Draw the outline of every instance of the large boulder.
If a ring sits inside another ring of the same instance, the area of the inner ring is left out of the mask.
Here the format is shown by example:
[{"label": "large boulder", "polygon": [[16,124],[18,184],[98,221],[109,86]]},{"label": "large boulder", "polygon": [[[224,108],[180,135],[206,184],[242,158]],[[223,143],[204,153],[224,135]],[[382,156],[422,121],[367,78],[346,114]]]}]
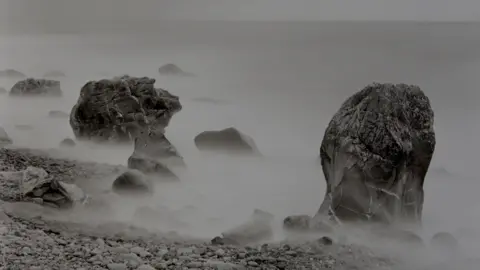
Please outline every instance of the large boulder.
[{"label": "large boulder", "polygon": [[0,73],[0,77],[9,78],[13,78],[18,79],[27,77],[26,76],[26,75],[16,70],[12,69],[8,69],[4,70],[1,70]]},{"label": "large boulder", "polygon": [[19,81],[12,87],[9,94],[12,96],[50,96],[59,97],[63,94],[60,86],[60,82],[56,80],[38,79],[31,78],[27,78],[27,79]]},{"label": "large boulder", "polygon": [[162,75],[166,75],[185,76],[192,76],[193,74],[186,72],[181,69],[176,65],[171,63],[169,63],[162,66],[158,69],[159,74]]},{"label": "large boulder", "polygon": [[253,139],[247,135],[242,133],[235,128],[232,127],[221,130],[215,131],[205,131],[197,135],[194,139],[195,144],[197,148],[201,151],[211,151],[232,154],[252,154],[256,155],[260,154],[260,153]]},{"label": "large boulder", "polygon": [[424,196],[423,183],[435,149],[434,115],[428,98],[418,86],[402,84],[387,84],[373,83],[346,100],[330,122],[325,132],[320,151],[321,163],[327,186],[324,200],[316,216],[316,221],[326,217],[337,222],[378,222],[382,224],[406,224],[419,225],[421,221]]},{"label": "large boulder", "polygon": [[72,109],[70,116],[70,124],[77,139],[89,139],[99,141],[128,142],[134,141],[134,151],[128,162],[130,168],[139,170],[146,173],[161,171],[163,175],[168,164],[161,163],[167,158],[184,161],[164,134],[167,126],[172,116],[182,109],[179,98],[166,90],[154,87],[155,79],[146,77],[133,77],[125,76],[88,82],[82,87],[79,99]]}]

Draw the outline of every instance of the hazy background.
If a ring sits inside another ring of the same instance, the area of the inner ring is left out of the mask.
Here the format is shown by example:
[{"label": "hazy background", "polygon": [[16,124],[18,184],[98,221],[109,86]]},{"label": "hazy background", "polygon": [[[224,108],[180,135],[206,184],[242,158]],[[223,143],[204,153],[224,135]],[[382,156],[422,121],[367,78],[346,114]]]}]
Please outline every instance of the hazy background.
[{"label": "hazy background", "polygon": [[[56,147],[63,138],[73,136],[67,120],[48,119],[47,111],[54,109],[69,111],[77,99],[81,86],[88,80],[125,74],[156,77],[158,85],[180,96],[184,109],[173,118],[166,134],[185,158],[189,169],[182,177],[182,183],[160,190],[155,201],[148,204],[167,206],[189,225],[182,231],[203,236],[212,236],[245,219],[256,206],[269,211],[280,219],[290,214],[315,213],[323,198],[325,183],[316,159],[324,130],[331,117],[346,98],[372,81],[418,84],[430,98],[434,110],[437,147],[425,187],[424,228],[423,236],[427,237],[439,230],[452,231],[459,237],[470,231],[462,240],[471,252],[479,251],[480,204],[477,193],[480,188],[477,171],[479,150],[478,135],[480,124],[478,77],[480,73],[480,23],[480,2],[471,0],[345,1],[230,1],[200,0],[196,1],[52,0],[1,0],[0,69],[13,68],[37,78],[50,69],[63,70],[68,76],[60,80],[66,96],[59,100],[13,100],[0,95],[0,122],[18,145],[43,148]],[[193,137],[203,130],[224,128],[234,126],[253,137],[266,157],[263,162],[202,156],[193,145]],[[75,151],[63,150],[64,154],[81,159],[124,164],[133,147],[114,148],[80,145]],[[198,76],[191,78],[167,78],[157,75],[157,67],[170,62]],[[129,219],[133,211],[121,203],[120,218]],[[16,124],[30,124],[35,129],[28,131],[15,129]],[[194,101],[199,97],[218,99],[216,104]],[[0,84],[8,89],[16,81],[4,79]],[[409,20],[409,22],[389,22],[383,20]]]}]

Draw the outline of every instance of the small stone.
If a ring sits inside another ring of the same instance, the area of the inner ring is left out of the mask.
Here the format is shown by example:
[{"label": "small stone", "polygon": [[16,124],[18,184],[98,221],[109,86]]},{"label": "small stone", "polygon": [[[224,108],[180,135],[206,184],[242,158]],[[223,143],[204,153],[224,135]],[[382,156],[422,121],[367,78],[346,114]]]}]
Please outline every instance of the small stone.
[{"label": "small stone", "polygon": [[219,250],[216,250],[215,254],[220,257],[223,257],[224,256],[226,252],[222,249],[217,249]]},{"label": "small stone", "polygon": [[127,268],[126,264],[114,263],[110,263],[112,264],[108,264],[107,267],[110,270],[127,270]]},{"label": "small stone", "polygon": [[254,261],[249,261],[248,264],[248,266],[256,267],[260,265],[256,262]]},{"label": "small stone", "polygon": [[330,238],[326,236],[324,236],[320,238],[316,241],[319,243],[323,245],[325,245],[329,246],[333,244],[333,240]]},{"label": "small stone", "polygon": [[140,266],[136,269],[139,270],[155,270],[155,268],[149,265],[145,264]]}]

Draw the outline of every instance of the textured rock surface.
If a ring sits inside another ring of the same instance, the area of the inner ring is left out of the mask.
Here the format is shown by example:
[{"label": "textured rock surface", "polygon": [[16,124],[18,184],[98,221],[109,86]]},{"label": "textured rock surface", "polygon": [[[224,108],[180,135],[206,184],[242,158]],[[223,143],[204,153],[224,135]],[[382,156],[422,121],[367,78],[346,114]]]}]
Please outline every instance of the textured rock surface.
[{"label": "textured rock surface", "polygon": [[138,195],[153,194],[153,188],[148,178],[139,171],[132,170],[123,173],[114,181],[112,185],[112,189],[115,193],[123,195]]},{"label": "textured rock surface", "polygon": [[9,145],[13,143],[13,141],[9,136],[5,130],[1,127],[0,128],[0,147],[2,146]]},{"label": "textured rock surface", "polygon": [[26,76],[26,75],[16,70],[12,69],[8,69],[4,70],[1,70],[0,73],[0,77],[13,78],[25,78]]},{"label": "textured rock surface", "polygon": [[222,130],[214,131],[205,131],[197,135],[194,139],[195,144],[198,149],[202,151],[203,150],[227,153],[244,154],[252,154],[256,155],[260,153],[253,139],[237,130],[236,128],[231,127]]},{"label": "textured rock surface", "polygon": [[148,133],[157,132],[162,133],[169,122],[171,117],[182,108],[178,97],[171,94],[165,90],[154,87],[155,79],[146,77],[132,77],[126,76],[87,82],[82,88],[79,99],[72,109],[70,116],[70,124],[76,137],[80,139],[86,139],[122,141],[133,141],[139,131]]},{"label": "textured rock surface", "polygon": [[55,80],[54,80],[28,78],[15,83],[14,86],[13,85],[9,94],[12,96],[52,96],[59,97],[63,94],[60,86],[60,82]]},{"label": "textured rock surface", "polygon": [[321,218],[327,216],[338,222],[361,221],[373,221],[390,224],[396,222],[405,222],[417,224],[421,221],[424,194],[423,189],[424,180],[435,148],[435,134],[433,129],[434,115],[429,100],[418,86],[403,84],[383,84],[373,83],[346,100],[330,122],[325,132],[320,151],[322,167],[327,184],[325,197],[316,217]]},{"label": "textured rock surface", "polygon": [[167,75],[186,76],[192,76],[193,74],[186,72],[181,69],[176,65],[171,63],[161,66],[158,70],[158,72],[162,75]]}]

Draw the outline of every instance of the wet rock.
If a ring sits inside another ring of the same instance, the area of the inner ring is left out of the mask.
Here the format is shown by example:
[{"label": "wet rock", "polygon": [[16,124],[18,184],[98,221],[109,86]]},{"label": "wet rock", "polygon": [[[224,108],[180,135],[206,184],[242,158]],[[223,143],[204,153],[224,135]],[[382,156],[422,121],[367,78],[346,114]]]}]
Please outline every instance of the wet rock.
[{"label": "wet rock", "polygon": [[186,72],[181,69],[176,65],[171,63],[161,66],[158,70],[159,74],[162,75],[166,75],[185,76],[193,76],[193,74]]},{"label": "wet rock", "polygon": [[26,76],[26,75],[16,70],[12,69],[8,69],[4,70],[1,70],[0,73],[0,77],[7,78],[13,78],[18,79],[27,77]]},{"label": "wet rock", "polygon": [[63,111],[55,110],[51,110],[53,111],[49,111],[48,116],[54,118],[68,118],[69,116],[69,114]]},{"label": "wet rock", "polygon": [[56,80],[38,79],[31,78],[27,78],[16,83],[14,85],[11,89],[9,95],[12,96],[41,96],[58,97],[62,97],[63,93],[60,86],[60,82]]},{"label": "wet rock", "polygon": [[434,249],[442,251],[447,251],[451,252],[456,250],[458,247],[458,240],[451,234],[447,232],[438,232],[440,233],[436,233],[432,238],[431,237],[430,244]]},{"label": "wet rock", "polygon": [[0,87],[0,94],[7,94],[8,92],[4,87]]},{"label": "wet rock", "polygon": [[112,189],[115,193],[123,195],[149,195],[153,193],[153,188],[148,178],[139,171],[133,170],[125,172],[121,175],[114,181],[112,185]]},{"label": "wet rock", "polygon": [[53,78],[66,77],[66,74],[64,72],[57,70],[51,70],[53,71],[49,71],[45,73],[43,77],[46,78]]},{"label": "wet rock", "polygon": [[61,147],[74,147],[76,144],[74,140],[70,138],[66,138],[62,140],[59,145]]},{"label": "wet rock", "polygon": [[197,135],[194,139],[195,144],[198,149],[202,151],[212,151],[225,153],[232,154],[238,154],[259,155],[260,153],[253,139],[237,130],[236,128],[231,127],[226,129],[215,131],[205,131]]},{"label": "wet rock", "polygon": [[338,222],[373,221],[390,224],[397,222],[417,223],[421,220],[423,203],[423,184],[435,147],[435,134],[433,129],[434,115],[428,98],[418,86],[402,84],[384,84],[374,83],[359,91],[344,102],[327,127],[320,149],[320,154],[323,172],[327,183],[327,188],[324,200],[317,214]]},{"label": "wet rock", "polygon": [[8,135],[5,130],[1,127],[0,128],[0,147],[1,147],[12,144],[13,142],[13,141]]}]

